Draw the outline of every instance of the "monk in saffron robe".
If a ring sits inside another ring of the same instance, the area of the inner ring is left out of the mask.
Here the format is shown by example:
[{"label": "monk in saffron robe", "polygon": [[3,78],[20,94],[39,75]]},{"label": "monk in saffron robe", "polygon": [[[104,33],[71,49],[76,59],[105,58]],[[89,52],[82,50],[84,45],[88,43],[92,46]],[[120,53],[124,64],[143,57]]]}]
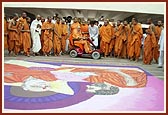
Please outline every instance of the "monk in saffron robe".
[{"label": "monk in saffron robe", "polygon": [[88,23],[87,25],[85,21],[83,21],[81,25],[80,25],[83,38],[84,37],[89,37],[89,28]]},{"label": "monk in saffron robe", "polygon": [[101,46],[100,46],[104,54],[104,57],[107,57],[109,54],[109,50],[110,42],[112,37],[111,26],[108,25],[108,21],[106,19],[104,22],[104,25],[102,26],[100,32],[101,30],[100,34],[101,38]]},{"label": "monk in saffron robe", "polygon": [[[161,24],[162,26],[162,21],[158,21],[158,24],[155,28],[155,32],[156,42],[158,43],[159,40],[161,35],[162,28]],[[155,60],[158,60],[159,56],[159,49],[158,45],[154,48],[153,53],[153,55]]]},{"label": "monk in saffron robe", "polygon": [[[150,26],[149,27],[150,31],[154,32],[154,36],[156,33],[156,29],[155,31],[156,28],[154,24],[153,23],[152,18],[148,18],[147,21],[147,22]],[[153,57],[156,62],[157,64],[158,62],[159,55],[158,51],[159,49],[157,45],[153,48],[152,53],[153,51]],[[158,40],[155,41],[157,41],[158,44]],[[156,39],[156,37],[154,38]],[[157,37],[158,37],[158,36],[157,35]]]},{"label": "monk in saffron robe", "polygon": [[[40,35],[41,47],[42,47],[43,47],[44,41],[44,30],[41,30],[41,37]],[[45,18],[43,17],[41,17],[41,21],[42,25],[44,24],[45,20]],[[40,54],[43,54],[42,48],[40,49]]]},{"label": "monk in saffron robe", "polygon": [[68,26],[66,25],[64,20],[62,20],[62,34],[61,45],[62,53],[64,54],[65,53],[66,43],[67,38],[68,34]]},{"label": "monk in saffron robe", "polygon": [[74,21],[70,28],[70,35],[69,40],[70,42],[69,47],[71,50],[73,43],[73,39],[72,35],[76,33],[74,32],[77,32],[78,27],[80,27],[80,23],[79,25],[78,20],[75,16]]},{"label": "monk in saffron robe", "polygon": [[14,52],[14,56],[18,55],[18,54],[20,50],[20,43],[19,36],[18,32],[19,34],[18,30],[19,22],[17,22],[18,16],[18,15],[19,14],[15,13],[12,20],[10,21],[8,26],[9,34],[9,39],[8,43],[9,47],[8,46],[9,54],[10,55],[12,55],[12,52]]},{"label": "monk in saffron robe", "polygon": [[112,38],[110,42],[109,51],[111,57],[112,55],[113,50],[114,52],[115,42],[115,35],[116,27],[114,21],[112,24],[111,30],[111,34]]},{"label": "monk in saffron robe", "polygon": [[151,64],[152,60],[153,60],[153,56],[152,52],[154,48],[155,48],[157,44],[154,32],[149,29],[146,30],[147,36],[144,41],[144,46],[143,59],[143,63],[146,64]]},{"label": "monk in saffron robe", "polygon": [[125,37],[123,41],[123,45],[121,53],[121,57],[126,58],[127,56],[127,42],[128,38],[129,34],[128,36],[129,32],[130,26],[129,26],[127,21],[124,21],[124,26],[123,30],[124,32],[124,36],[122,37]]},{"label": "monk in saffron robe", "polygon": [[102,30],[101,31],[102,27],[103,26],[99,27],[99,47],[102,52],[104,52],[104,47],[102,43],[102,38],[101,36],[102,32],[101,34]]},{"label": "monk in saffron robe", "polygon": [[75,46],[79,46],[81,49],[85,51],[85,53],[91,53],[92,52],[90,48],[90,44],[88,44],[88,42],[84,36],[83,38],[81,31],[80,26],[76,29],[75,29],[72,35],[74,43]]},{"label": "monk in saffron robe", "polygon": [[[24,11],[22,14],[22,17],[19,18],[19,24],[20,22],[19,26],[18,30],[19,29],[20,45],[20,50],[23,51],[24,51],[23,41],[24,38],[25,40],[24,35],[25,32],[21,30],[24,30],[24,26],[27,25],[27,20],[26,19],[27,15]],[[22,31],[22,32],[21,33],[21,31]],[[25,53],[26,52],[24,52],[24,53]]]},{"label": "monk in saffron robe", "polygon": [[51,23],[52,18],[50,17],[46,18],[48,19],[46,23],[45,21],[44,24],[42,26],[42,30],[44,30],[44,35],[43,39],[44,41],[42,49],[43,53],[45,56],[49,56],[49,54],[52,48],[53,48],[53,44],[52,39],[53,41],[53,35],[54,25],[55,24]]},{"label": "monk in saffron robe", "polygon": [[30,24],[31,20],[28,16],[26,21],[26,23],[25,21],[22,31],[21,29],[22,37],[23,48],[25,55],[29,57],[30,55],[31,40],[30,33]]},{"label": "monk in saffron robe", "polygon": [[57,18],[57,22],[55,23],[54,32],[54,38],[53,43],[54,51],[54,55],[57,56],[60,54],[61,50],[61,46],[62,32],[62,25],[60,21],[60,18]]},{"label": "monk in saffron robe", "polygon": [[117,54],[119,54],[119,50],[118,52],[119,47],[119,43],[122,30],[121,20],[120,22],[118,19],[117,24],[115,35],[115,40],[114,53],[115,57],[120,55]]},{"label": "monk in saffron robe", "polygon": [[143,31],[141,25],[142,24],[139,24],[137,19],[135,17],[132,21],[133,27],[132,36],[132,40],[130,46],[130,57],[132,61],[134,57],[136,60],[135,61],[137,62],[139,60],[141,47],[141,39],[143,35]]},{"label": "monk in saffron robe", "polygon": [[129,57],[131,57],[130,46],[131,48],[132,36],[133,26],[131,22],[130,24],[130,28],[129,26],[128,32],[127,45],[127,55],[128,59],[132,59]]},{"label": "monk in saffron robe", "polygon": [[[8,47],[8,24],[6,19],[6,15],[4,18],[4,49],[7,49]],[[4,15],[5,15],[5,14],[4,13]]]},{"label": "monk in saffron robe", "polygon": [[[121,54],[124,49],[123,46],[124,48],[124,44],[126,41],[126,36],[125,27],[122,23],[121,27],[122,25],[122,28],[119,34],[118,47],[118,54],[117,52],[118,58],[120,58],[122,54]],[[125,53],[125,52],[124,51],[124,53]]]}]

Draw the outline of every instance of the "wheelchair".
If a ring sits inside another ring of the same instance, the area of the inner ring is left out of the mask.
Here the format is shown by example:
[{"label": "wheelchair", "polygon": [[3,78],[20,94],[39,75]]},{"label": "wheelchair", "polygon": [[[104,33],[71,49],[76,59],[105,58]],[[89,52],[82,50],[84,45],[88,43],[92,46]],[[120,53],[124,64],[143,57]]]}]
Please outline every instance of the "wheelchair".
[{"label": "wheelchair", "polygon": [[84,47],[82,44],[75,44],[74,41],[77,40],[81,40],[79,39],[69,39],[70,41],[70,46],[71,44],[70,48],[71,46],[70,51],[69,53],[70,57],[74,58],[79,57],[88,57],[96,60],[101,59],[101,57],[103,53],[100,49],[96,49],[98,48],[93,44],[92,40],[88,37],[83,39],[83,40],[87,40],[89,44],[93,45],[91,47],[92,51],[88,53],[85,52]]}]

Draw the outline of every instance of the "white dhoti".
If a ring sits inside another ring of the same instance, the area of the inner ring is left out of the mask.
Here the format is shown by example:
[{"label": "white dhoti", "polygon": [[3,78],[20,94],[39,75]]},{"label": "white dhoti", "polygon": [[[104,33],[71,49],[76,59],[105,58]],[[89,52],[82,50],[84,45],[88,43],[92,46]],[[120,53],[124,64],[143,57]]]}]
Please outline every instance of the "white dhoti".
[{"label": "white dhoti", "polygon": [[32,39],[33,43],[32,50],[34,53],[38,53],[40,51],[41,47],[41,45],[40,36],[38,32],[35,32],[33,36],[32,34]]},{"label": "white dhoti", "polygon": [[69,49],[69,39],[66,39],[66,44],[65,51],[68,51]]},{"label": "white dhoti", "polygon": [[97,48],[98,45],[98,37],[93,37],[94,40],[93,43]]},{"label": "white dhoti", "polygon": [[159,67],[163,67],[164,61],[164,28],[161,33],[161,34],[158,44],[160,47],[159,49],[160,53],[158,63],[159,61],[158,65]]},{"label": "white dhoti", "polygon": [[94,41],[93,42],[93,43],[97,48],[98,44],[98,37],[99,31],[97,26],[95,24],[93,27],[89,26],[89,34],[91,39],[92,37]]},{"label": "white dhoti", "polygon": [[36,19],[34,20],[33,21],[30,28],[31,30],[31,35],[33,43],[32,47],[32,51],[35,53],[38,53],[40,51],[41,47],[41,43],[40,38],[41,30],[42,29],[38,28],[37,27],[38,24],[42,26],[42,24],[40,20],[39,21]]},{"label": "white dhoti", "polygon": [[164,51],[160,51],[159,59],[158,62],[158,66],[163,67],[164,61]]}]

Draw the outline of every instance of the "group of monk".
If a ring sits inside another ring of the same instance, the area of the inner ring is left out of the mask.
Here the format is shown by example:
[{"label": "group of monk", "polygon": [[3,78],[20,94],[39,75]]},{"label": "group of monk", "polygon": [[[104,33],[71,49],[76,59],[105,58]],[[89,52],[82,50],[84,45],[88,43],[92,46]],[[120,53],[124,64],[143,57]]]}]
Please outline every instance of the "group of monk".
[{"label": "group of monk", "polygon": [[[53,19],[49,16],[46,20],[38,14],[37,18],[39,22],[41,31],[39,34],[40,38],[41,45],[40,43],[39,51],[33,52],[33,56],[37,53],[41,53],[42,55],[49,56],[53,51],[54,56],[59,56],[62,51],[63,55],[66,51],[67,44],[66,41],[68,38],[69,42],[68,48],[70,48],[76,45],[84,49],[85,53],[90,53],[92,50],[89,42],[80,38],[87,38],[91,35],[89,29],[89,28],[93,27],[93,33],[97,28],[99,32],[94,32],[99,36],[90,38],[94,41],[99,41],[99,45],[97,47],[101,49],[103,53],[104,57],[113,56],[119,58],[127,58],[131,60],[135,60],[137,62],[139,59],[142,47],[142,43],[141,43],[143,36],[143,31],[141,25],[136,18],[132,18],[132,21],[128,24],[127,20],[122,22],[117,20],[117,26],[115,22],[111,22],[107,19],[105,20],[103,25],[98,27],[98,23],[94,23],[94,25],[90,23],[85,21],[79,22],[78,18],[74,18],[73,23],[69,26],[67,22],[59,17],[56,17],[54,24]],[[8,48],[9,54],[16,56],[19,52],[23,51],[26,56],[30,56],[32,44],[30,25],[31,19],[27,16],[25,11],[20,18],[16,12],[8,23],[5,17],[4,22],[4,38],[5,48]],[[159,21],[157,26],[154,25],[151,18],[146,21],[150,25],[146,32],[147,35],[144,41],[143,48],[144,46],[143,55],[143,64],[150,64],[154,58],[157,64],[158,63],[159,53],[158,47],[158,43],[163,25],[161,21]],[[32,43],[35,44],[37,43]]]},{"label": "group of monk", "polygon": [[23,13],[21,18],[20,19],[17,13],[15,13],[9,23],[7,21],[5,17],[4,22],[4,38],[5,48],[8,48],[9,54],[10,56],[14,52],[15,57],[17,54],[18,56],[18,54],[21,50],[24,51],[25,55],[30,56],[30,50],[31,42],[30,31],[29,27],[31,19],[28,17],[27,17],[26,13]]},{"label": "group of monk", "polygon": [[[117,26],[115,26],[115,23],[112,23],[112,26],[109,22],[109,20],[105,20],[104,23],[104,25],[99,29],[100,33],[100,48],[104,53],[104,57],[106,57],[110,55],[112,55],[112,51],[113,53],[113,55],[118,58],[127,58],[131,60],[131,61],[134,60],[137,62],[139,59],[142,49],[143,30],[141,25],[136,18],[132,18],[132,21],[128,24],[127,20],[126,22],[125,20],[122,24],[121,21],[117,21]],[[151,64],[151,63],[153,59],[158,63],[159,53],[159,48],[158,43],[163,27],[162,21],[158,21],[158,22],[157,26],[154,25],[151,18],[147,19],[147,21],[149,25],[149,27],[150,28],[146,29],[146,35],[148,35],[144,38],[143,51],[143,55],[142,53],[143,59],[143,63],[146,64]]]}]

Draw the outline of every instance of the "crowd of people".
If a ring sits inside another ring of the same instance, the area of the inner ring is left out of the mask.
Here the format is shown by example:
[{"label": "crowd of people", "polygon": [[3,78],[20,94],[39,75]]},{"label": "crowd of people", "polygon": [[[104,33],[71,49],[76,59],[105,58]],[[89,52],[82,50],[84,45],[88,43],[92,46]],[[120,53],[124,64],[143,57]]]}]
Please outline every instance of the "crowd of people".
[{"label": "crowd of people", "polygon": [[[32,54],[33,56],[40,55],[48,56],[51,55],[58,56],[62,55],[67,54],[70,49],[75,45],[81,47],[83,47],[85,52],[88,53],[92,52],[92,45],[88,41],[84,39],[89,37],[93,42],[96,47],[102,50],[104,57],[126,58],[132,61],[138,61],[141,54],[142,48],[142,44],[141,42],[144,34],[141,25],[136,18],[132,18],[132,22],[122,21],[118,20],[117,23],[111,22],[107,19],[104,19],[104,24],[102,25],[97,21],[93,20],[89,21],[82,21],[75,17],[74,16],[72,25],[69,20],[62,19],[62,18],[55,15],[52,19],[49,15],[46,20],[45,18],[39,15],[36,16],[36,19],[31,22],[31,17],[30,19],[24,11],[20,17],[16,12],[9,21],[4,16],[4,38],[5,48],[8,48],[9,54],[11,56],[16,56],[22,52],[28,57]],[[156,63],[160,62],[158,67],[163,67],[164,41],[164,26],[162,21],[158,21],[157,27],[154,25],[151,18],[146,20],[149,25],[149,27],[146,31],[146,36],[144,40],[142,57],[143,55],[143,64],[151,64],[154,58]]]}]

